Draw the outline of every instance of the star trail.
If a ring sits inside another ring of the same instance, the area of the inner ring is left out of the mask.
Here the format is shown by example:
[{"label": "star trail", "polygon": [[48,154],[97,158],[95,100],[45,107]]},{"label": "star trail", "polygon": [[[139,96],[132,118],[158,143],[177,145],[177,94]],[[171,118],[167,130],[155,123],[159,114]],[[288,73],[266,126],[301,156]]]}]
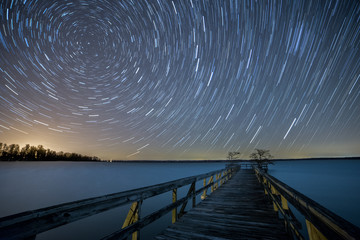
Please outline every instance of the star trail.
[{"label": "star trail", "polygon": [[114,0],[2,0],[0,7],[0,142],[41,145],[52,149],[94,155],[107,159],[225,159],[227,151],[241,151],[241,158],[247,158],[254,148],[268,148],[276,158],[285,158],[360,155],[360,2],[355,0],[341,1],[240,1]]}]

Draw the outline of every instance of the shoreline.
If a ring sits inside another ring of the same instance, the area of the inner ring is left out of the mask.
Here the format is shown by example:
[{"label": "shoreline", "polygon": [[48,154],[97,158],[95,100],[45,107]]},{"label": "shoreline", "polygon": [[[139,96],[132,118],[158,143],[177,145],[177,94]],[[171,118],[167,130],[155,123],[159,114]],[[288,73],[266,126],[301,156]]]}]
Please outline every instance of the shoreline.
[{"label": "shoreline", "polygon": [[[30,161],[24,160],[2,160],[1,158],[0,162],[97,162],[120,163],[250,163],[255,161],[253,160],[238,159],[236,160],[223,160],[219,159],[209,160],[77,160],[73,161],[69,160],[34,160]],[[308,158],[285,159],[274,159],[270,161],[272,162],[293,161],[300,161],[323,160],[360,160],[360,156],[355,156],[357,157],[330,157]]]}]

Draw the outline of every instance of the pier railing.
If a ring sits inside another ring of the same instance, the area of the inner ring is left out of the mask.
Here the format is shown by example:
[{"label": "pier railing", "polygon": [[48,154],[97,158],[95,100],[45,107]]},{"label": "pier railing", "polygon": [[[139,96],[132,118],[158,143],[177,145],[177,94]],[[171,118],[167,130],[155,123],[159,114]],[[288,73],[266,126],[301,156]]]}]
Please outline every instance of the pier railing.
[{"label": "pier railing", "polygon": [[255,172],[260,182],[264,186],[265,192],[273,201],[274,210],[278,212],[284,219],[285,225],[288,231],[297,239],[304,239],[300,232],[301,225],[295,217],[288,205],[288,201],[305,217],[307,230],[310,240],[337,239],[360,239],[360,229],[356,226],[317,203],[284,183],[255,167]]},{"label": "pier railing", "polygon": [[[131,235],[133,240],[140,238],[139,230],[171,211],[172,213],[172,223],[176,222],[185,212],[185,208],[190,198],[194,207],[196,203],[196,196],[202,193],[201,199],[206,199],[209,188],[214,191],[229,179],[238,168],[233,167],[224,169],[168,182],[147,187],[86,199],[21,213],[1,218],[0,219],[0,239],[35,239],[36,235],[54,228],[100,213],[127,204],[131,203],[131,206],[123,225],[121,229],[103,238],[104,239],[125,239]],[[172,190],[172,203],[146,216],[141,216],[141,206],[144,200]],[[188,192],[185,197],[178,199],[177,189],[189,185],[190,185]],[[196,189],[196,182],[203,181],[203,187]]]},{"label": "pier railing", "polygon": [[257,163],[253,161],[242,161],[244,162],[236,163],[230,163],[225,166],[230,167],[236,167],[240,169],[254,169],[256,167],[267,172],[268,168],[268,163],[264,162],[265,163]]}]

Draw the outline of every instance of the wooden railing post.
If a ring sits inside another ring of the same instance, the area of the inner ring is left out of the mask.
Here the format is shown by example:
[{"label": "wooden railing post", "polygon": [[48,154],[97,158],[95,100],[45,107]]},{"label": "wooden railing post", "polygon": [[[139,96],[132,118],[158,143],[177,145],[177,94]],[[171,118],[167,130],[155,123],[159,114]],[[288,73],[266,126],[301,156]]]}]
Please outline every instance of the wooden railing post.
[{"label": "wooden railing post", "polygon": [[195,207],[196,205],[196,182],[193,183],[192,196],[193,194],[192,201],[192,207]]},{"label": "wooden railing post", "polygon": [[[202,196],[201,194],[201,199],[204,200],[207,196],[207,189],[208,188],[204,189]],[[206,185],[206,178],[204,178],[203,183],[204,188]]]},{"label": "wooden railing post", "polygon": [[[208,185],[210,183],[214,183],[213,182],[214,177],[212,175],[209,180],[209,181]],[[214,187],[214,185],[212,185],[211,188],[211,193],[215,190]]]},{"label": "wooden railing post", "polygon": [[327,240],[327,238],[314,226],[311,222],[306,219],[306,224],[309,237],[309,240]]},{"label": "wooden railing post", "polygon": [[[214,176],[211,176],[207,184],[206,183],[206,178],[205,178],[203,183],[205,188],[206,185],[208,185],[214,182]],[[209,188],[206,188],[203,192],[202,196],[201,197],[202,201],[203,200],[207,197],[207,189]],[[215,186],[213,185],[215,184],[211,185],[211,193],[216,190]],[[217,176],[217,174],[214,175]]]},{"label": "wooden railing post", "polygon": [[[267,182],[266,178],[263,178],[263,183],[266,187],[267,186]],[[267,188],[264,188],[265,194],[266,195],[268,195],[268,193],[266,189]]]},{"label": "wooden railing post", "polygon": [[218,184],[219,174],[216,174],[215,177],[215,182],[214,189],[215,191],[218,187]]},{"label": "wooden railing post", "polygon": [[[177,220],[177,208],[175,207],[172,211],[172,223],[175,223]],[[177,188],[176,188],[172,190],[172,201],[174,204],[177,200]]]},{"label": "wooden railing post", "polygon": [[289,211],[288,202],[286,198],[284,196],[280,194],[282,207],[284,210]]},{"label": "wooden railing post", "polygon": [[[195,188],[196,182],[193,182],[190,187],[188,191],[187,196],[188,197],[192,195],[192,207],[195,207],[196,203]],[[178,214],[178,218],[181,218],[185,213],[185,209],[188,201],[184,202]]]},{"label": "wooden railing post", "polygon": [[[274,186],[269,183],[271,191],[271,192],[275,197],[279,194],[278,193]],[[279,208],[277,206],[275,201],[273,201],[273,207],[275,212],[278,212],[279,210]]]},{"label": "wooden railing post", "polygon": [[[133,203],[132,204],[125,220],[123,224],[122,229],[138,221],[140,218],[141,205],[142,201],[137,201]],[[137,231],[132,234],[132,240],[136,240],[140,239],[140,233]]]},{"label": "wooden railing post", "polygon": [[[220,172],[220,182],[220,186],[223,185],[224,181],[225,180],[221,178],[223,176],[223,172]],[[224,176],[225,176],[225,175],[224,174]]]}]

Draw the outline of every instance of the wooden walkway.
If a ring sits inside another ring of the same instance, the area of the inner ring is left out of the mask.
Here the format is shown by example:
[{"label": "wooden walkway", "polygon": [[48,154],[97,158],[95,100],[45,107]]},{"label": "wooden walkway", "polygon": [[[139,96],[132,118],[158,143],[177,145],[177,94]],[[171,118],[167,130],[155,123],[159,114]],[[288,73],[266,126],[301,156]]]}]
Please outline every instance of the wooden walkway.
[{"label": "wooden walkway", "polygon": [[239,239],[290,239],[285,230],[284,221],[279,219],[273,208],[272,202],[266,198],[263,188],[259,183],[254,173],[254,170],[247,169],[241,170],[229,181],[222,186],[194,208],[192,209],[175,223],[169,227],[160,235],[155,238],[159,240],[168,239]]}]

